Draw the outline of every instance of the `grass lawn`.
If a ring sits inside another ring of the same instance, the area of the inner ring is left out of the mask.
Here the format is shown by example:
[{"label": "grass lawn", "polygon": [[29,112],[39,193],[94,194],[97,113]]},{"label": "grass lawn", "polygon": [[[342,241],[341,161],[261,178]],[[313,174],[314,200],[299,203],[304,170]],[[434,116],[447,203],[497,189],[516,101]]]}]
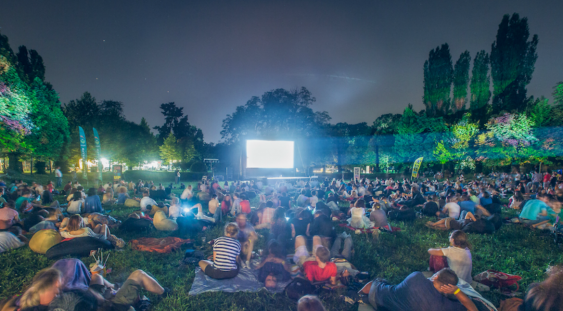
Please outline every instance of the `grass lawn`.
[{"label": "grass lawn", "polygon": [[[159,300],[153,295],[146,294],[154,303],[154,310],[296,310],[296,303],[288,298],[280,294],[275,295],[263,290],[257,293],[211,293],[194,296],[187,296],[195,275],[193,266],[180,268],[178,261],[183,257],[184,246],[180,252],[168,254],[159,254],[135,251],[127,245],[122,251],[112,251],[108,265],[113,271],[107,278],[113,282],[123,282],[134,269],[141,269],[150,273],[164,286],[172,289],[173,294],[165,299]],[[472,245],[473,267],[473,275],[489,269],[493,269],[522,276],[520,287],[524,292],[530,283],[543,280],[545,271],[548,266],[556,264],[563,264],[563,253],[561,248],[556,246],[550,234],[530,230],[517,225],[506,225],[493,235],[470,235],[469,239]],[[382,277],[394,283],[399,282],[412,272],[428,270],[428,258],[427,249],[434,247],[447,247],[449,232],[429,230],[423,224],[430,219],[418,219],[413,223],[391,222],[393,226],[400,227],[402,231],[392,234],[380,234],[379,240],[374,240],[371,235],[356,235],[352,233],[355,251],[352,262],[360,271],[368,271],[372,277]],[[35,273],[41,269],[52,265],[54,261],[33,252],[27,246],[22,248],[0,255],[0,299],[5,299],[22,291],[30,282]],[[339,293],[322,292],[320,296],[327,310],[356,310],[358,306],[352,306],[339,301]],[[205,236],[207,241],[222,235],[222,227],[216,227],[189,238],[194,239],[196,247],[201,244],[201,237]],[[122,206],[114,206],[111,215],[122,220],[135,209]],[[482,294],[498,306],[503,297],[494,291]],[[112,232],[128,241],[143,236],[135,233],[126,234],[116,231]],[[163,237],[170,234],[156,231],[152,236]],[[254,249],[263,248],[265,242],[262,238]],[[211,246],[205,246],[206,255],[211,255],[212,250]],[[90,257],[81,259],[88,265],[94,260]],[[251,206],[257,206],[256,202],[251,202]]]}]

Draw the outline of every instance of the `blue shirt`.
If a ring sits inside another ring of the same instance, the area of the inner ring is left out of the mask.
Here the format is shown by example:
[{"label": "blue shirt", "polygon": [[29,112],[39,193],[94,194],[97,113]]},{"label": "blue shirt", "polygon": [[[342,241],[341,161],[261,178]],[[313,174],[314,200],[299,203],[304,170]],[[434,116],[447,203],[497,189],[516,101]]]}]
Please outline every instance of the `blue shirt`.
[{"label": "blue shirt", "polygon": [[88,196],[85,200],[84,211],[81,212],[85,213],[103,212],[103,211],[100,199],[98,195],[94,195],[92,196]]},{"label": "blue shirt", "polygon": [[480,200],[480,204],[481,206],[485,206],[491,204],[492,204],[492,197],[487,198],[483,197],[481,197]]},{"label": "blue shirt", "polygon": [[377,284],[375,301],[378,307],[382,307],[388,310],[403,311],[412,311],[410,310],[427,311],[443,310],[454,311],[463,311],[467,309],[458,301],[451,300],[436,290],[432,282],[428,279],[420,272],[414,272],[407,277],[404,281],[397,285],[389,285],[381,283]]},{"label": "blue shirt", "polygon": [[117,204],[125,204],[125,202],[128,198],[127,194],[123,193],[119,193],[118,197]]},{"label": "blue shirt", "polygon": [[538,214],[539,214],[543,212],[550,208],[543,201],[535,199],[536,200],[531,200],[527,202],[523,208],[519,218],[522,218],[532,220],[537,220]]},{"label": "blue shirt", "polygon": [[465,211],[470,212],[473,214],[475,214],[475,205],[476,205],[473,201],[469,200],[470,201],[465,201],[459,202],[460,208],[461,206],[461,211]]}]

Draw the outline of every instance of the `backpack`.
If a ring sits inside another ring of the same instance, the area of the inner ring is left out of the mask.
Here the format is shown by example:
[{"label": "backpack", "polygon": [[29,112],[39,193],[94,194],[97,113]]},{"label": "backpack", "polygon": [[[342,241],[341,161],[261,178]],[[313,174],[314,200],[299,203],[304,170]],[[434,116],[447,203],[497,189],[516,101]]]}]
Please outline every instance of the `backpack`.
[{"label": "backpack", "polygon": [[520,288],[517,282],[521,280],[522,277],[501,272],[494,270],[488,270],[477,275],[473,278],[474,280],[490,287],[499,288],[510,287],[508,286],[516,285],[517,287],[516,292]]},{"label": "backpack", "polygon": [[[438,205],[434,202],[426,202],[421,210],[424,215],[432,217],[432,216],[436,216],[436,214],[439,210]],[[434,204],[431,204],[432,203]]]},{"label": "backpack", "polygon": [[205,255],[200,251],[191,249],[187,249],[185,253],[182,262],[184,265],[193,264],[198,264],[200,260],[201,260],[205,259]]},{"label": "backpack", "polygon": [[284,291],[287,296],[288,297],[294,300],[297,300],[306,295],[313,294],[316,288],[311,283],[308,279],[300,278],[295,278],[286,286]]}]

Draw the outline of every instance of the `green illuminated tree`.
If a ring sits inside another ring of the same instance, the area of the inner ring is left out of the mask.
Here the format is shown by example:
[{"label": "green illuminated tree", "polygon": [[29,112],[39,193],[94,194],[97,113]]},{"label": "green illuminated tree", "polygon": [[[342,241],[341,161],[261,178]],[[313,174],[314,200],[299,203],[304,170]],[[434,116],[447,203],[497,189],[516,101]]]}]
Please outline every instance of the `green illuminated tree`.
[{"label": "green illuminated tree", "polygon": [[489,64],[489,55],[484,51],[479,51],[475,57],[472,71],[470,87],[471,91],[471,96],[470,107],[474,120],[479,120],[482,125],[487,122],[487,110],[489,101],[491,96],[490,87]]},{"label": "green illuminated tree", "polygon": [[424,63],[424,90],[423,101],[426,108],[426,114],[429,116],[442,116],[447,115],[450,110],[450,97],[453,74],[453,69],[450,51],[447,43],[446,43],[430,51],[428,60]]},{"label": "green illuminated tree", "polygon": [[536,51],[538,42],[538,36],[534,35],[530,41],[528,41],[530,35],[527,18],[521,18],[516,13],[511,16],[505,15],[499,25],[495,42],[492,45],[490,58],[491,64],[491,74],[493,82],[493,112],[498,113],[502,111],[523,111],[526,107],[527,96],[526,87],[530,82],[533,74],[537,57]]},{"label": "green illuminated tree", "polygon": [[460,56],[454,67],[453,82],[453,99],[452,112],[456,112],[465,110],[466,108],[467,95],[469,79],[469,71],[471,60],[470,53],[466,51],[460,55]]},{"label": "green illuminated tree", "polygon": [[177,144],[177,142],[175,137],[171,132],[160,147],[159,146],[160,151],[160,155],[165,164],[170,164],[176,161],[180,161],[182,158],[181,150]]}]

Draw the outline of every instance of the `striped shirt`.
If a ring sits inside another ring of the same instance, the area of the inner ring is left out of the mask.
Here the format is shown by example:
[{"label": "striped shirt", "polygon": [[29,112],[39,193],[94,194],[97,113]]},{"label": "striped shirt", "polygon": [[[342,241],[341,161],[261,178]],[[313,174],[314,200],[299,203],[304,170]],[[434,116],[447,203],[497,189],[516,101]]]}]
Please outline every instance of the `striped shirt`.
[{"label": "striped shirt", "polygon": [[213,250],[216,254],[215,256],[214,267],[220,270],[226,271],[233,270],[237,270],[236,257],[240,255],[241,249],[241,245],[239,241],[235,239],[228,237],[222,237],[215,239]]}]

